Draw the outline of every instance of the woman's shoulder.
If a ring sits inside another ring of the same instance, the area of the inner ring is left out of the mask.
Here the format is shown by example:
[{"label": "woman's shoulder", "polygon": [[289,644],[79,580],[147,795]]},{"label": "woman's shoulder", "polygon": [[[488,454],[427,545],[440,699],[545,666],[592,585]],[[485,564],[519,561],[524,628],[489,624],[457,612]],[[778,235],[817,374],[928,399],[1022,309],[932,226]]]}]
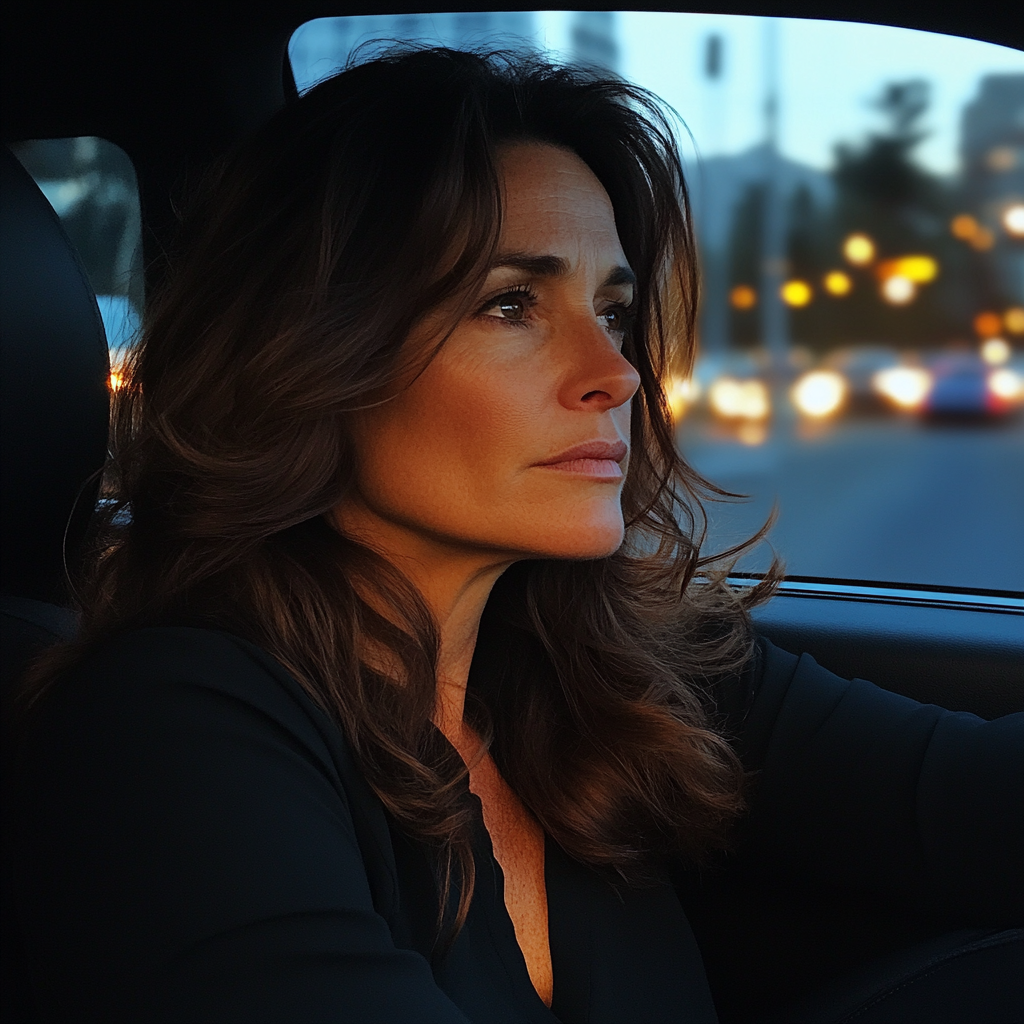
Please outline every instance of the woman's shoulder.
[{"label": "woman's shoulder", "polygon": [[105,750],[119,750],[124,757],[137,748],[204,751],[208,753],[224,748],[229,737],[252,748],[271,741],[285,742],[332,775],[351,773],[351,762],[341,729],[316,705],[298,681],[264,650],[240,637],[219,630],[175,625],[123,630],[96,643],[54,681],[26,722],[26,748],[30,761],[60,749],[63,763],[76,753],[82,759],[100,757]]},{"label": "woman's shoulder", "polygon": [[18,912],[27,923],[29,949],[56,987],[52,997],[59,1006],[83,1007],[81,1019],[237,1019],[257,1019],[262,1011],[275,1019],[327,1019],[340,999],[363,983],[366,958],[341,955],[347,949],[367,949],[374,964],[396,954],[387,928],[398,908],[397,872],[384,808],[363,780],[337,727],[273,658],[239,637],[209,629],[162,627],[123,632],[97,644],[55,682],[31,720],[12,793],[12,858],[19,879]]},{"label": "woman's shoulder", "polygon": [[321,714],[296,679],[260,647],[236,635],[217,629],[178,625],[162,625],[120,631],[103,638],[86,648],[70,667],[61,672],[53,687],[59,702],[119,698],[133,704],[174,693],[184,696],[213,692],[248,703],[277,703],[283,707],[285,700]]},{"label": "woman's shoulder", "polygon": [[193,626],[167,625],[126,630],[112,634],[90,646],[73,666],[61,674],[57,687],[64,694],[109,691],[118,691],[121,696],[144,697],[163,689],[216,691],[248,702],[272,695],[289,695],[310,702],[300,684],[274,659],[257,645],[226,631]]},{"label": "woman's shoulder", "polygon": [[[190,626],[163,626],[124,631],[98,642],[57,679],[25,721],[11,778],[20,816],[44,831],[89,833],[84,820],[108,820],[110,833],[122,836],[129,823],[146,821],[162,834],[195,832],[197,820],[219,821],[221,841],[236,818],[240,834],[252,831],[246,821],[262,819],[270,831],[327,815],[333,824],[358,842],[388,875],[388,831],[381,803],[366,782],[342,728],[317,705],[288,671],[260,647],[228,632]],[[394,888],[384,877],[382,891]]]},{"label": "woman's shoulder", "polygon": [[228,631],[202,626],[173,624],[143,627],[116,631],[93,643],[67,674],[73,676],[101,669],[142,669],[160,676],[185,672],[190,675],[214,678],[218,670],[287,676],[283,669],[260,647]]}]

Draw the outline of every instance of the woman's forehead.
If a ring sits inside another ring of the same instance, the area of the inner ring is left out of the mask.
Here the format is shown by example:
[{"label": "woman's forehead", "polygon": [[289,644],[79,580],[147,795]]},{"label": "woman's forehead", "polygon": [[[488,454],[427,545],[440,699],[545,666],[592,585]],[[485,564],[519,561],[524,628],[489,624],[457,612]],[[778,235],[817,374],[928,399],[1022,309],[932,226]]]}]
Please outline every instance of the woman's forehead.
[{"label": "woman's forehead", "polygon": [[503,252],[528,252],[562,257],[574,265],[584,258],[622,265],[626,263],[618,237],[612,203],[599,179],[581,158],[569,150],[538,141],[512,144],[499,151],[498,164],[503,193],[503,215],[499,249]]}]

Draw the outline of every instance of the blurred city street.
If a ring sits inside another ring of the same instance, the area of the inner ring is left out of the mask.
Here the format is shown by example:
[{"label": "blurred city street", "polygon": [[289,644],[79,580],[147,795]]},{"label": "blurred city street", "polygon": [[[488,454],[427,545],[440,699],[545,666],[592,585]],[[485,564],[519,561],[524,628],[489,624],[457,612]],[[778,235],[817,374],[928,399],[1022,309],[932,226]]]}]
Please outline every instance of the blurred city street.
[{"label": "blurred city street", "polygon": [[[750,445],[724,436],[721,427],[706,419],[684,419],[678,434],[681,449],[699,471],[723,488],[751,495],[750,502],[710,504],[710,544],[722,547],[747,537],[762,524],[777,499],[780,515],[770,537],[790,574],[1024,591],[1024,416],[998,423],[932,424],[909,418],[843,418],[806,433],[799,423],[775,424],[761,444]],[[763,569],[770,557],[763,546],[736,568],[749,571]]]}]

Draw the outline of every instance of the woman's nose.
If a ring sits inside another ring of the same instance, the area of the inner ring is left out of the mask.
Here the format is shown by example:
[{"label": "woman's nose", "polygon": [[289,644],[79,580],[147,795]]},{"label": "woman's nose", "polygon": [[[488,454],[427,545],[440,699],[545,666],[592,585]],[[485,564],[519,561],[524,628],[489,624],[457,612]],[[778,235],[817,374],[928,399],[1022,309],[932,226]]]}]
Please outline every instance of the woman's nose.
[{"label": "woman's nose", "polygon": [[578,321],[565,327],[571,337],[566,338],[570,363],[559,391],[559,400],[565,408],[595,411],[617,408],[630,400],[639,388],[640,378],[636,370],[619,349],[619,341],[593,318],[588,318],[585,324]]}]

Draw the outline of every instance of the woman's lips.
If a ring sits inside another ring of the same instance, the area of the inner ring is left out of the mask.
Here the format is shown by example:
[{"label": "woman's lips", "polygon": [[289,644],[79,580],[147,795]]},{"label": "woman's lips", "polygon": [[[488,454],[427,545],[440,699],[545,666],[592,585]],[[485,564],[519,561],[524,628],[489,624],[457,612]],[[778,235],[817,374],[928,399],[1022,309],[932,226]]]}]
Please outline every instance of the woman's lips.
[{"label": "woman's lips", "polygon": [[620,466],[615,460],[581,459],[542,464],[542,468],[572,473],[594,477],[600,477],[608,479],[620,479],[623,474]]},{"label": "woman's lips", "polygon": [[623,475],[620,463],[628,453],[628,448],[624,442],[593,441],[577,445],[549,459],[536,464],[539,467],[594,477],[609,479],[620,479]]}]

